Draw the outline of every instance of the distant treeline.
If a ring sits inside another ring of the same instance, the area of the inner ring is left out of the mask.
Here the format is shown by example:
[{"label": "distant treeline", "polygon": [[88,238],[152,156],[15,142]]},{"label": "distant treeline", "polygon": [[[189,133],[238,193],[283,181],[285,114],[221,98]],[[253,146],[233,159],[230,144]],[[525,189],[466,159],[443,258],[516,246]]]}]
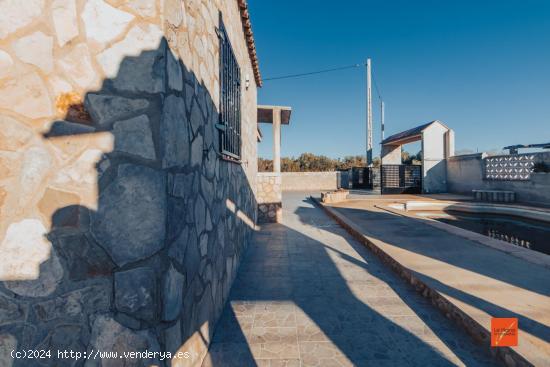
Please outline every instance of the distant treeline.
[{"label": "distant treeline", "polygon": [[[285,157],[281,158],[281,172],[319,172],[328,171],[347,170],[353,167],[362,167],[366,166],[365,156],[358,155],[335,159],[320,155],[316,155],[312,153],[304,153],[297,157]],[[405,164],[421,164],[422,156],[420,152],[415,155],[404,151],[402,153],[402,162]],[[261,172],[271,172],[273,169],[273,163],[271,159],[258,158],[258,170]],[[380,158],[376,156],[373,160],[374,167],[380,167]]]},{"label": "distant treeline", "polygon": [[[304,153],[297,157],[285,157],[281,158],[281,172],[318,172],[327,171],[346,170],[352,167],[360,167],[366,165],[365,158],[364,156],[347,156],[343,158],[334,159],[326,156],[309,153]],[[258,170],[261,172],[268,172],[273,170],[273,163],[271,159],[258,158]],[[374,158],[374,165],[379,165],[379,158],[378,157]]]}]

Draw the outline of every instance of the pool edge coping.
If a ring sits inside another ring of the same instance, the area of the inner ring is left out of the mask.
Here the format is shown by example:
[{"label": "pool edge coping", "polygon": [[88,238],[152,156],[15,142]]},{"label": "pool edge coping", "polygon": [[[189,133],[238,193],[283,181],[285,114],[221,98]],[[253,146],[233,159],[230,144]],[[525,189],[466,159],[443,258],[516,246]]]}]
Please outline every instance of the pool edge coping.
[{"label": "pool edge coping", "polygon": [[447,232],[475,242],[536,265],[550,269],[550,256],[541,252],[536,251],[517,246],[507,242],[489,237],[484,235],[445,223],[436,220],[428,217],[419,217],[410,211],[396,209],[388,206],[374,204],[374,207],[387,211],[393,214],[403,216],[418,221]]},{"label": "pool edge coping", "polygon": [[[498,203],[474,202],[460,202],[443,200],[437,201],[407,200],[404,204],[404,211],[409,212],[419,211],[447,210],[481,214],[498,214],[530,220],[534,220],[546,224],[550,224],[550,211],[539,208],[532,208],[510,204]],[[435,207],[438,209],[431,209]]]}]

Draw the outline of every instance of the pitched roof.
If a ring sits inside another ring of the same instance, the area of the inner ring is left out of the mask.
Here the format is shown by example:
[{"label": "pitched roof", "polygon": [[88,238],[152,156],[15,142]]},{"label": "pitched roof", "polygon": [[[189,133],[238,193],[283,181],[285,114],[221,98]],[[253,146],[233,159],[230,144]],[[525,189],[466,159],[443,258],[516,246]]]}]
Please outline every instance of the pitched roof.
[{"label": "pitched roof", "polygon": [[428,127],[434,123],[438,123],[442,125],[447,128],[444,124],[437,120],[435,120],[419,126],[413,128],[390,136],[382,141],[381,144],[388,144],[394,142],[405,140],[418,136]]},{"label": "pitched roof", "polygon": [[251,61],[255,79],[257,86],[262,87],[262,81],[260,72],[259,67],[259,63],[256,51],[255,43],[253,35],[249,12],[248,9],[247,0],[237,0],[241,16],[241,19],[246,40],[248,49],[248,53]]}]

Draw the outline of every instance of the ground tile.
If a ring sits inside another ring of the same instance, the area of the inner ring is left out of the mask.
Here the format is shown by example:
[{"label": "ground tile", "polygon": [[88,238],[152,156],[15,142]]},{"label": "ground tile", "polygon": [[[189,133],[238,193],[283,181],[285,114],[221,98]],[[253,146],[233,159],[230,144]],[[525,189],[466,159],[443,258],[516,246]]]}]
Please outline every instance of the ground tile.
[{"label": "ground tile", "polygon": [[299,359],[264,359],[262,360],[257,360],[256,362],[258,367],[301,367],[301,363]]},{"label": "ground tile", "polygon": [[213,343],[210,347],[209,351],[202,364],[203,367],[217,367],[221,366],[228,367],[255,367],[256,363],[248,345],[245,343]]},{"label": "ground tile", "polygon": [[213,339],[214,342],[221,342],[219,343],[227,342],[231,342],[235,343],[240,342],[247,342],[247,335],[249,335],[251,331],[253,323],[253,316],[241,316],[237,318],[233,317],[222,317],[217,326],[216,327]]},{"label": "ground tile", "polygon": [[301,360],[304,367],[308,366],[317,367],[334,366],[340,367],[355,366],[336,346],[330,342],[300,342],[299,344]]},{"label": "ground tile", "polygon": [[277,311],[266,311],[255,314],[253,327],[296,327],[296,317],[294,312]]},{"label": "ground tile", "polygon": [[243,316],[253,316],[254,314],[254,310],[256,306],[256,302],[250,301],[244,301],[232,300],[234,301],[230,301],[228,305],[234,314],[238,316],[242,315]]},{"label": "ground tile", "polygon": [[273,342],[263,343],[251,344],[250,348],[255,359],[295,359],[300,357],[300,355],[297,343]]},{"label": "ground tile", "polygon": [[284,224],[272,224],[265,226],[253,236],[252,245],[244,255],[239,270],[238,280],[233,284],[230,300],[217,326],[205,366],[240,366],[281,367],[314,366],[325,367],[358,366],[362,367],[407,366],[444,366],[455,365],[482,366],[491,365],[492,361],[463,333],[382,263],[364,247],[338,226],[319,226],[318,223],[331,223],[330,219],[318,208],[303,200],[303,193],[284,196]]},{"label": "ground tile", "polygon": [[269,343],[273,342],[282,343],[297,343],[297,331],[296,327],[253,327],[250,332],[250,343]]}]

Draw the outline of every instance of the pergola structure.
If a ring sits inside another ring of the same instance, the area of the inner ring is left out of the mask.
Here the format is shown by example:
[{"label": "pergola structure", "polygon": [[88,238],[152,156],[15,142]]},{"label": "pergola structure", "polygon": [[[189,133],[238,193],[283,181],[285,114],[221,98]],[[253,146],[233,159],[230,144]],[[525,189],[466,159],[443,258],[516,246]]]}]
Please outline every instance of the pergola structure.
[{"label": "pergola structure", "polygon": [[[257,109],[257,123],[263,123],[272,124],[273,134],[273,172],[264,172],[258,173],[257,186],[258,216],[258,222],[280,222],[282,219],[282,188],[281,165],[281,126],[290,124],[291,108],[284,106],[274,106],[260,105]],[[258,130],[258,140],[261,141],[261,131]]]},{"label": "pergola structure", "polygon": [[273,172],[281,172],[280,158],[281,136],[281,125],[287,125],[290,123],[291,107],[281,106],[275,106],[259,105],[257,111],[257,116],[258,123],[267,123],[272,124],[273,134]]},{"label": "pergola structure", "polygon": [[[420,190],[423,193],[439,193],[447,191],[446,165],[446,159],[454,155],[454,131],[440,121],[436,120],[393,135],[385,139],[381,142],[382,146],[381,158],[382,170],[382,180],[384,183],[384,166],[395,166],[399,165],[403,167],[401,154],[403,145],[417,141],[421,141],[422,158],[421,173],[418,178],[421,185]],[[399,175],[405,177],[400,177],[396,180],[386,179],[386,183],[391,182],[395,185],[396,192],[400,189],[406,189],[401,191],[406,193],[407,185],[412,185],[418,182],[412,182],[414,178],[406,177],[413,170],[401,169]],[[392,171],[388,169],[387,172]]]},{"label": "pergola structure", "polygon": [[539,148],[544,149],[550,149],[550,143],[544,143],[542,144],[520,144],[508,146],[504,147],[503,149],[509,150],[509,154],[519,154],[519,149]]}]

